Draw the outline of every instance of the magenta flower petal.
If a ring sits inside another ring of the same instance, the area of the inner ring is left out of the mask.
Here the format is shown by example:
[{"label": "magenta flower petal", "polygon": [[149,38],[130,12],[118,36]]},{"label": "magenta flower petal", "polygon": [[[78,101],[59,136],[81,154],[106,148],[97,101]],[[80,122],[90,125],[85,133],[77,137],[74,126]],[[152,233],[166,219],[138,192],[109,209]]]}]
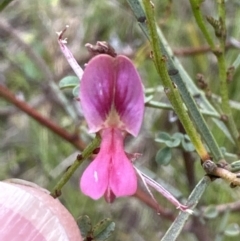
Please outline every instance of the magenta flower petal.
[{"label": "magenta flower petal", "polygon": [[117,197],[121,196],[132,195],[136,192],[137,186],[137,179],[135,171],[130,161],[127,157],[124,151],[123,140],[124,137],[119,129],[114,129],[110,130],[104,130],[102,134],[102,138],[110,140],[109,136],[111,135],[112,139],[111,145],[109,151],[113,152],[112,153],[111,161],[111,165],[109,181],[109,186],[112,191],[115,195]]},{"label": "magenta flower petal", "polygon": [[113,62],[113,58],[107,55],[99,55],[94,58],[88,63],[81,80],[80,89],[80,99],[83,112],[89,127],[89,132],[97,132],[102,128],[105,121],[111,109],[112,102],[113,98],[114,84],[114,71],[112,68]]},{"label": "magenta flower petal", "polygon": [[[143,87],[139,76],[134,66],[130,60],[123,56],[118,56],[114,58],[110,56],[102,54],[95,57],[88,63],[83,75],[80,88],[80,98],[83,112],[91,132],[96,132],[105,127],[117,127],[130,133],[135,136],[138,134],[142,121],[144,109],[144,100]],[[111,116],[111,121],[107,118]],[[117,119],[116,116],[115,111],[117,114]]]},{"label": "magenta flower petal", "polygon": [[112,168],[110,174],[109,184],[110,188],[115,195],[116,197],[123,196],[133,195],[136,192],[137,188],[137,179],[135,171],[130,161],[126,156],[122,149],[118,149],[116,155],[115,153],[113,157]]},{"label": "magenta flower petal", "polygon": [[144,98],[143,87],[139,76],[137,71],[132,63],[129,59],[121,55],[116,58],[116,62],[115,66],[116,70],[116,80],[115,89],[116,87],[115,96],[115,107],[117,111],[120,116],[121,121],[125,124],[126,131],[135,136],[137,135],[140,129],[143,117],[144,111]]},{"label": "magenta flower petal", "polygon": [[103,196],[108,186],[109,174],[110,160],[110,156],[106,153],[105,152],[100,150],[100,152],[96,158],[87,168],[84,172],[81,178],[80,183],[80,187],[83,193],[88,196],[95,200],[101,198],[99,197]]}]

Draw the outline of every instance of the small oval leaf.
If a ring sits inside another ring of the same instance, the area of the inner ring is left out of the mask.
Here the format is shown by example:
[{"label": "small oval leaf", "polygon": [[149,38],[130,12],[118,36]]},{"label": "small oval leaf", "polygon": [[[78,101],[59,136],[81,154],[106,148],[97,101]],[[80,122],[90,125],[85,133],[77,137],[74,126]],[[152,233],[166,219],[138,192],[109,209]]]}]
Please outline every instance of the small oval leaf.
[{"label": "small oval leaf", "polygon": [[167,141],[172,141],[171,137],[168,133],[164,132],[160,132],[157,136],[158,137],[154,140],[157,142],[164,143]]},{"label": "small oval leaf", "polygon": [[69,88],[73,88],[78,85],[79,85],[79,81],[78,77],[74,76],[68,76],[64,77],[64,78],[60,80],[59,85],[60,89]]},{"label": "small oval leaf", "polygon": [[165,143],[168,147],[173,148],[179,146],[179,145],[181,142],[181,140],[179,139],[173,139],[170,141],[166,141]]},{"label": "small oval leaf", "polygon": [[73,88],[72,92],[73,96],[77,98],[79,95],[79,90],[80,92],[79,88],[80,90],[80,85],[76,85],[78,86],[75,86],[75,88]]},{"label": "small oval leaf", "polygon": [[203,214],[205,218],[212,219],[216,218],[217,217],[219,213],[215,206],[209,205],[211,206],[209,206],[205,209],[204,214]]},{"label": "small oval leaf", "polygon": [[184,137],[184,135],[182,133],[178,132],[174,133],[172,136],[172,138],[177,139],[178,139],[182,140]]},{"label": "small oval leaf", "polygon": [[167,147],[165,147],[161,149],[157,152],[156,157],[155,159],[158,164],[161,165],[168,165],[170,163],[172,156],[171,148]]},{"label": "small oval leaf", "polygon": [[182,140],[182,145],[185,151],[190,152],[194,151],[195,149],[194,145],[189,141],[184,138]]},{"label": "small oval leaf", "polygon": [[226,236],[232,237],[236,236],[240,234],[240,228],[238,224],[236,223],[232,223],[228,225],[227,226],[225,230],[224,233]]},{"label": "small oval leaf", "polygon": [[92,227],[91,221],[90,218],[86,215],[82,215],[84,216],[80,216],[77,220],[78,225],[80,229],[81,233],[83,237],[87,237],[89,233],[90,231],[91,233]]},{"label": "small oval leaf", "polygon": [[94,226],[93,230],[93,234],[94,240],[99,241],[103,241],[109,238],[113,232],[115,228],[115,223],[113,222],[108,218],[101,220],[99,223]]}]

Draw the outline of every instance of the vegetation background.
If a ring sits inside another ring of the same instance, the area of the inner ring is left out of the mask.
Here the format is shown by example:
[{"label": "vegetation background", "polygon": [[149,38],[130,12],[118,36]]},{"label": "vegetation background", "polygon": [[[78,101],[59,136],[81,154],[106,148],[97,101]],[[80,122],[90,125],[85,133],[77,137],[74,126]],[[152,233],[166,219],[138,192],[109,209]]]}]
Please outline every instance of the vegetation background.
[{"label": "vegetation background", "polygon": [[[89,1],[79,0],[43,0],[27,1],[13,0],[0,14],[0,85],[5,86],[20,99],[24,101],[45,118],[54,122],[68,132],[79,135],[83,146],[88,144],[93,137],[87,133],[87,127],[81,112],[78,101],[73,97],[71,90],[60,90],[58,86],[59,81],[66,76],[75,75],[58,47],[56,32],[60,31],[68,24],[69,28],[65,35],[68,39],[68,45],[81,67],[91,59],[84,45],[88,43],[94,44],[98,41],[107,41],[116,49],[117,53],[125,55],[133,60],[140,73],[147,93],[153,93],[154,100],[160,103],[169,103],[159,82],[159,77],[150,56],[150,44],[140,29],[126,0],[93,0]],[[71,144],[31,118],[15,106],[0,97],[0,179],[18,178],[30,181],[51,190],[69,165],[75,160],[79,151]],[[140,135],[136,138],[129,138],[126,143],[126,149],[131,152],[138,152],[144,154],[137,161],[138,165],[154,177],[158,177],[158,181],[165,184],[169,190],[184,203],[192,190],[205,173],[201,166],[200,159],[194,150],[189,150],[180,145],[171,149],[167,157],[158,152],[167,146],[162,140],[161,143],[154,141],[162,131],[171,135],[177,132],[185,134],[184,130],[172,110],[146,107],[145,118]],[[79,189],[79,179],[88,162],[85,162],[75,173],[63,189],[60,199],[76,219],[82,215],[89,215],[93,224],[109,216],[116,224],[116,228],[110,240],[160,240],[178,213],[175,207],[159,194],[153,192],[163,210],[162,216],[142,198],[138,196],[118,199],[112,204],[107,204],[103,199],[95,201],[83,195]],[[164,0],[154,2],[157,22],[177,57],[193,80],[197,82],[196,76],[200,73],[204,75],[211,92],[219,96],[218,68],[215,56],[206,47],[207,45],[195,22],[189,2],[185,0],[176,1]],[[189,219],[179,237],[178,241],[214,241],[239,241],[240,211],[240,194],[239,187],[231,189],[226,181],[216,180],[209,185],[201,199],[193,216]],[[227,44],[226,63],[230,67],[239,55],[240,42],[240,0],[226,1]],[[206,121],[218,143],[228,154],[229,162],[238,160],[239,149],[235,147],[223,131],[216,126],[210,117],[206,117]],[[238,130],[240,127],[239,119],[240,101],[240,68],[237,68],[229,85],[229,96],[234,102],[233,114]],[[201,8],[204,15],[217,16],[217,1],[209,0],[203,3]],[[214,32],[209,24],[210,32]]]}]

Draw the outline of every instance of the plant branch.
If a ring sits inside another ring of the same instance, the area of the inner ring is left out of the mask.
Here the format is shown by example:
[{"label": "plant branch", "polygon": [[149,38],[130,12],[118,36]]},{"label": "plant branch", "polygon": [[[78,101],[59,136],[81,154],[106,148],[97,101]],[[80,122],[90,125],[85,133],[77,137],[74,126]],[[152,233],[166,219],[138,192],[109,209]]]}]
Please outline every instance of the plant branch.
[{"label": "plant branch", "polygon": [[166,94],[185,129],[202,160],[208,160],[209,156],[202,142],[200,137],[195,128],[184,107],[183,102],[179,93],[178,89],[172,82],[168,73],[167,66],[167,57],[163,55],[161,50],[154,17],[154,13],[152,3],[148,0],[144,0],[143,3],[146,13],[147,22],[149,30],[150,42],[153,49],[153,60],[159,75],[160,76],[164,86]]},{"label": "plant branch", "polygon": [[227,69],[225,59],[225,50],[226,42],[225,44],[226,37],[225,14],[225,7],[224,0],[218,0],[218,8],[219,20],[216,20],[210,17],[208,18],[210,23],[211,23],[215,30],[216,37],[218,37],[220,44],[220,48],[215,48],[214,42],[203,20],[202,14],[200,10],[200,1],[196,0],[189,0],[191,4],[192,10],[193,13],[198,26],[202,32],[211,49],[217,58],[219,71],[220,89],[220,93],[222,100],[222,109],[227,118],[226,124],[234,140],[236,145],[240,146],[239,134],[235,124],[230,106],[229,101],[227,81]]},{"label": "plant branch", "polygon": [[[151,100],[146,103],[145,104],[146,107],[149,107],[158,109],[173,110],[173,109],[172,105],[156,101],[152,100]],[[204,109],[201,109],[200,111],[203,115],[219,119],[220,121],[221,119],[221,115],[214,112],[208,111]]]},{"label": "plant branch", "polygon": [[200,8],[201,1],[197,0],[189,0],[191,5],[194,16],[197,23],[205,38],[207,42],[212,50],[213,52],[215,47],[214,45],[214,42],[205,24],[203,17],[201,13]]},{"label": "plant branch", "polygon": [[228,127],[237,146],[240,147],[239,133],[236,126],[232,113],[232,111],[230,107],[228,90],[227,79],[227,70],[225,57],[225,53],[226,27],[225,23],[226,19],[225,6],[225,1],[223,0],[219,0],[218,3],[218,9],[220,29],[220,34],[216,36],[219,38],[221,48],[219,52],[220,53],[216,53],[216,58],[217,56],[219,70],[220,88],[220,93],[222,100],[222,109],[225,115],[227,115],[228,120],[227,120],[226,124]]},{"label": "plant branch", "polygon": [[85,160],[91,156],[95,149],[99,146],[100,142],[100,137],[97,135],[89,145],[83,150],[81,154],[79,154],[74,162],[67,170],[62,176],[58,183],[56,185],[51,193],[51,195],[55,198],[59,197],[61,194],[61,190],[62,188],[67,182],[71,177],[73,174],[82,163]]},{"label": "plant branch", "polygon": [[[151,29],[155,29],[155,35],[154,40],[158,41],[153,43],[157,46],[153,52],[154,53],[157,51],[163,51],[158,53],[161,57],[161,53],[167,59],[166,64],[168,68],[168,73],[171,74],[171,82],[173,81],[177,86],[178,90],[183,98],[183,102],[179,97],[179,103],[175,103],[180,106],[184,102],[188,109],[189,113],[198,129],[202,137],[207,144],[210,151],[213,155],[216,160],[222,159],[223,157],[221,152],[212,134],[208,128],[196,104],[191,95],[186,87],[186,83],[191,92],[195,94],[198,93],[201,97],[202,103],[205,109],[212,111],[218,114],[214,108],[210,104],[206,98],[196,87],[190,78],[177,59],[172,57],[173,55],[171,50],[163,36],[160,30],[157,33],[156,26],[154,20],[154,13],[152,9],[150,9],[150,13],[149,15],[150,19],[153,23],[151,24],[153,28]],[[141,28],[147,37],[147,38],[152,40],[150,28],[148,31],[147,23],[149,26],[149,18],[146,22],[146,17],[141,5],[138,0],[127,0],[136,17]],[[218,126],[226,132],[226,128],[223,128],[223,124],[220,120],[214,119]],[[190,132],[185,128],[189,127],[183,123],[181,119],[180,120],[184,126],[188,135],[191,137],[188,132]],[[198,132],[196,138],[199,138]],[[225,134],[229,137],[229,133]],[[175,111],[177,109],[173,106]]]},{"label": "plant branch", "polygon": [[[173,51],[174,55],[183,57],[188,56],[204,54],[210,52],[212,53],[212,50],[210,46],[206,45],[202,46],[196,47],[186,47],[174,48]],[[231,39],[227,42],[226,43],[226,49],[230,49],[234,48],[238,49],[240,48],[240,44],[237,40],[233,39]]]}]

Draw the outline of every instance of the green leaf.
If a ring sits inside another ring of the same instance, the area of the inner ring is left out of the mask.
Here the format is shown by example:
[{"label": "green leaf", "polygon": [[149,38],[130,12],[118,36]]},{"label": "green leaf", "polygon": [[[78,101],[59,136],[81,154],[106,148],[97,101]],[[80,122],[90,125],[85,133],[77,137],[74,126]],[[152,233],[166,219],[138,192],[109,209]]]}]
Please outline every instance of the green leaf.
[{"label": "green leaf", "polygon": [[179,139],[173,139],[173,137],[171,141],[166,141],[165,143],[168,147],[173,148],[179,146],[179,145],[181,142],[181,140]]},{"label": "green leaf", "polygon": [[182,145],[185,151],[190,152],[194,151],[195,149],[194,145],[189,141],[189,138],[186,134],[182,140]]},{"label": "green leaf", "polygon": [[184,135],[182,133],[178,132],[174,133],[172,136],[172,138],[177,139],[178,139],[182,140],[184,137]]},{"label": "green leaf", "polygon": [[232,237],[236,236],[240,234],[240,229],[238,224],[236,223],[232,223],[228,225],[227,226],[225,230],[224,233],[226,236]]},{"label": "green leaf", "polygon": [[183,137],[184,136],[180,133],[176,133],[172,136],[171,137],[168,133],[164,132],[161,132],[157,137],[155,140],[155,141],[160,143],[164,143],[169,147],[171,148],[179,146],[179,144],[180,144]]},{"label": "green leaf", "polygon": [[99,241],[103,241],[109,238],[113,232],[115,228],[115,223],[113,222],[108,218],[101,220],[99,223],[94,226],[93,230],[93,234],[94,240]]},{"label": "green leaf", "polygon": [[231,166],[231,171],[235,171],[233,172],[238,171],[240,170],[240,160],[238,160],[230,164]]},{"label": "green leaf", "polygon": [[165,165],[165,166],[169,164],[171,160],[172,156],[171,148],[167,147],[165,147],[161,149],[157,152],[156,157],[155,159],[158,164],[161,165]]},{"label": "green leaf", "polygon": [[164,132],[160,132],[157,136],[158,137],[154,140],[160,143],[165,143],[167,141],[171,141],[171,137],[168,133]]},{"label": "green leaf", "polygon": [[6,6],[14,0],[2,0],[0,3],[0,12],[6,7],[8,7]]},{"label": "green leaf", "polygon": [[217,217],[219,213],[215,206],[209,205],[211,206],[209,206],[205,209],[204,214],[203,214],[205,218],[212,219],[216,218]]},{"label": "green leaf", "polygon": [[76,85],[74,89],[73,87],[72,93],[74,97],[78,97],[79,95],[79,93],[80,85],[77,85],[77,87]]},{"label": "green leaf", "polygon": [[172,141],[166,141],[165,144],[169,147],[171,148],[179,146],[179,145],[181,142],[181,140],[179,139],[172,139]]},{"label": "green leaf", "polygon": [[59,85],[60,89],[71,88],[73,88],[77,86],[78,84],[79,86],[79,81],[78,77],[74,76],[68,76],[64,77],[64,78],[60,80]]},{"label": "green leaf", "polygon": [[83,237],[87,237],[89,233],[90,231],[91,233],[92,227],[92,226],[90,218],[86,215],[82,215],[84,216],[80,216],[77,221],[79,227],[82,235]]}]

